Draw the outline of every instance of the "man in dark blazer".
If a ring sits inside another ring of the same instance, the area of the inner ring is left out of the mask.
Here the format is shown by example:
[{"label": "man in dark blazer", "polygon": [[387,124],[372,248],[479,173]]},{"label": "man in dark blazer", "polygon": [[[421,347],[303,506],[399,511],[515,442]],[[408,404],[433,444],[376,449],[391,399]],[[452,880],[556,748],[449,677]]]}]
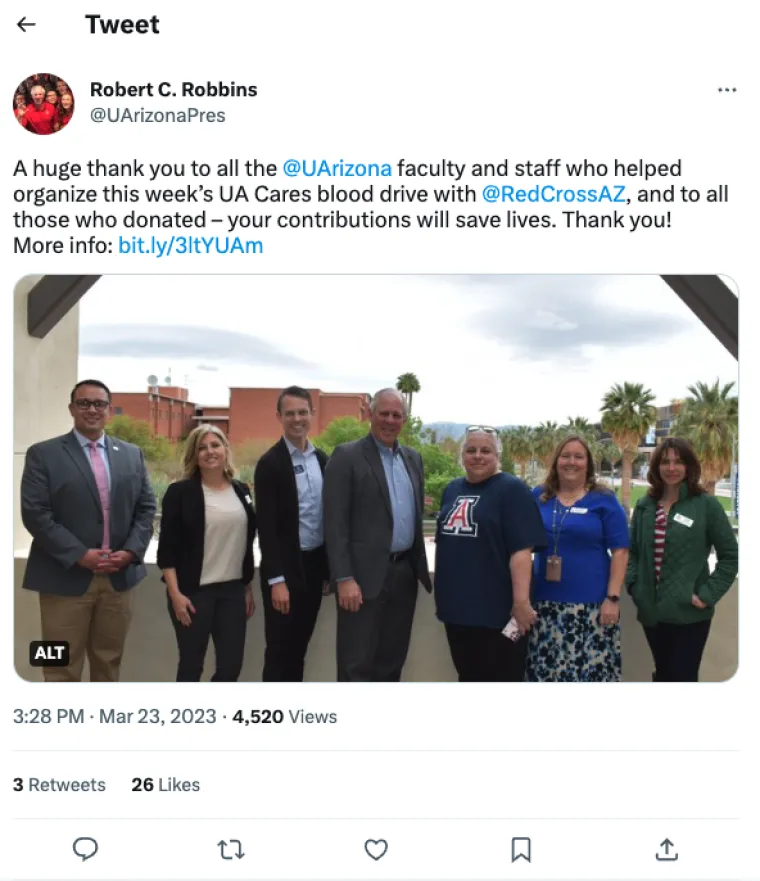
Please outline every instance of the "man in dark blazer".
[{"label": "man in dark blazer", "polygon": [[278,399],[276,415],[283,428],[283,437],[261,457],[255,469],[254,490],[261,553],[260,576],[265,618],[266,650],[262,677],[264,681],[303,681],[305,657],[320,607],[323,590],[329,579],[324,537],[322,502],[323,476],[327,459],[323,451],[315,449],[308,438],[313,415],[313,404],[309,391],[294,385],[283,390]]},{"label": "man in dark blazer", "polygon": [[419,582],[430,592],[432,588],[427,564],[422,531],[424,480],[422,461],[419,453],[397,442],[407,418],[406,405],[399,392],[391,388],[378,391],[371,404],[370,434],[364,439],[337,446],[326,469],[324,493],[325,531],[331,573],[337,584],[338,602],[337,660],[339,681],[399,681],[408,650]]},{"label": "man in dark blazer", "polygon": [[81,681],[85,652],[89,661],[91,681],[117,681],[131,615],[132,588],[147,575],[143,559],[152,534],[156,505],[141,449],[103,433],[110,414],[110,390],[98,379],[79,382],[71,392],[69,410],[75,424],[71,433],[32,445],[28,450],[21,485],[21,511],[23,523],[33,538],[22,587],[39,592],[43,639],[69,642],[69,664],[65,668],[47,667],[43,670],[46,681]]}]

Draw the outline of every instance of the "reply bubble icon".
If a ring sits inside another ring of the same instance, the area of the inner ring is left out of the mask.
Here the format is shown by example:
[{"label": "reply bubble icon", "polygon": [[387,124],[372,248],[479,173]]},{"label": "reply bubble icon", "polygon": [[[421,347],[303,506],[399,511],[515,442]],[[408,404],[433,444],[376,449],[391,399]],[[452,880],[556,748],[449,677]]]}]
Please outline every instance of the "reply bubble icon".
[{"label": "reply bubble icon", "polygon": [[83,862],[95,856],[99,849],[98,843],[94,838],[88,837],[79,837],[73,843],[73,850],[76,855],[81,858]]}]

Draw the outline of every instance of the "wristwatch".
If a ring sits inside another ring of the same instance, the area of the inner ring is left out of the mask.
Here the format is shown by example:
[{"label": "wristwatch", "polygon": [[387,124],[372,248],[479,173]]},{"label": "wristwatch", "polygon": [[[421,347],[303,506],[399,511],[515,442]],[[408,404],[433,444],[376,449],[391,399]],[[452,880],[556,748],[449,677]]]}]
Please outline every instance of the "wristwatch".
[{"label": "wristwatch", "polygon": [[606,599],[613,602],[614,603],[619,603],[620,601],[620,597],[616,595],[612,595],[608,594],[606,597]]}]

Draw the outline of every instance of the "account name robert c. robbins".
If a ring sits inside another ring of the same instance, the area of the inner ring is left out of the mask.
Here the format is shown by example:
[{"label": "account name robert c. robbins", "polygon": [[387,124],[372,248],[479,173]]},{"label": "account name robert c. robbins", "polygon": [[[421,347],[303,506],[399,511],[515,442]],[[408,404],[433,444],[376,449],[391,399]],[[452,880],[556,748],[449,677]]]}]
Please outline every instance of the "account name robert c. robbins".
[{"label": "account name robert c. robbins", "polygon": [[232,98],[243,97],[256,97],[258,93],[257,86],[253,85],[238,84],[234,82],[207,82],[199,84],[190,82],[183,82],[178,85],[169,82],[134,84],[125,84],[118,81],[114,83],[90,82],[90,97],[228,97]]}]

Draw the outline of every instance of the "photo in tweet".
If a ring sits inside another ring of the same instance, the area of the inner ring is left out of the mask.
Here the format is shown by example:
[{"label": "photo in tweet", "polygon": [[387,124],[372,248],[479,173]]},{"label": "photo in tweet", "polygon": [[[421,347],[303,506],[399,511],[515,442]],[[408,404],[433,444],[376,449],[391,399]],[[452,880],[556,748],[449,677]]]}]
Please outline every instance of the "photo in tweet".
[{"label": "photo in tweet", "polygon": [[15,658],[18,675],[31,681],[533,681],[589,682],[726,681],[738,665],[738,419],[735,294],[718,276],[436,276],[102,276],[28,276],[15,287]]}]

